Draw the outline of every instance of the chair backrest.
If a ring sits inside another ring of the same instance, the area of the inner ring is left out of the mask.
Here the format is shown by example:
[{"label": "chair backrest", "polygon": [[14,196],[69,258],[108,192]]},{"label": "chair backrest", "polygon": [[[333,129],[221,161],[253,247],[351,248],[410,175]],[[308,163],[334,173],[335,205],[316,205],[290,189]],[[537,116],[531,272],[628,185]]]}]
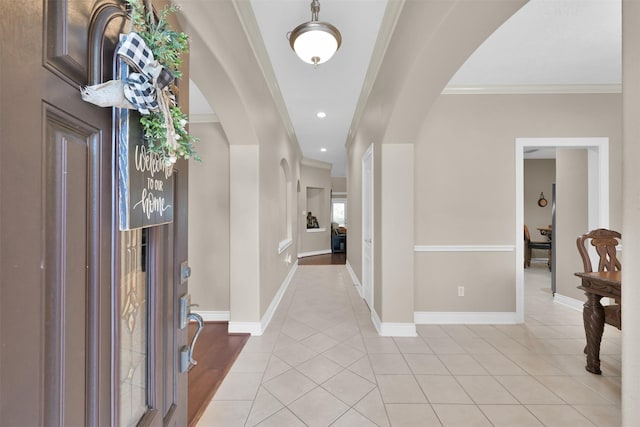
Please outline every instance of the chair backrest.
[{"label": "chair backrest", "polygon": [[617,257],[617,252],[616,248],[622,235],[618,232],[611,230],[601,228],[592,231],[577,238],[577,247],[582,259],[585,273],[594,271],[592,265],[587,246],[587,240],[594,247],[599,259],[598,266],[596,271],[616,271],[621,270],[621,264]]},{"label": "chair backrest", "polygon": [[528,242],[531,240],[529,230],[526,224],[524,226],[524,239],[527,243]]}]

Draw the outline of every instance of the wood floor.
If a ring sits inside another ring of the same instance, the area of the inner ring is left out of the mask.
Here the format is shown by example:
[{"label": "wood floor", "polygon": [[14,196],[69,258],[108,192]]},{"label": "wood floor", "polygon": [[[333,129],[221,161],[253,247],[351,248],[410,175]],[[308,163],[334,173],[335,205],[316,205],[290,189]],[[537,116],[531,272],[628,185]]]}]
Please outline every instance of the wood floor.
[{"label": "wood floor", "polygon": [[[249,337],[249,334],[227,334],[228,322],[205,322],[204,327],[200,334],[196,343],[193,357],[198,363],[189,370],[188,377],[188,418],[189,426],[194,426],[197,422],[233,364]],[[196,329],[196,324],[192,322],[189,325],[189,339],[190,343]]]},{"label": "wood floor", "polygon": [[298,260],[298,265],[342,265],[346,264],[346,253],[332,253],[328,254],[318,255],[300,258]]}]

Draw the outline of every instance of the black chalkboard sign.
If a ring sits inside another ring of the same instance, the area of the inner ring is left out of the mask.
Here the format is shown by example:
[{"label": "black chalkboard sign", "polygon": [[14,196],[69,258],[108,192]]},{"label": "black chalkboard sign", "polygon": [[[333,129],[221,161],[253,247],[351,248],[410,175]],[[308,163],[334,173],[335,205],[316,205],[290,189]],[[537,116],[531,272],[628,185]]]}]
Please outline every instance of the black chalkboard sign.
[{"label": "black chalkboard sign", "polygon": [[[172,172],[173,165],[167,166],[160,155],[149,150],[144,142],[140,120],[140,113],[135,110],[130,110],[118,108],[116,112],[117,125],[119,177],[118,175],[120,231],[169,223],[173,221],[174,203],[174,178]],[[128,74],[128,65],[119,59],[119,72],[120,78],[125,79]]]}]

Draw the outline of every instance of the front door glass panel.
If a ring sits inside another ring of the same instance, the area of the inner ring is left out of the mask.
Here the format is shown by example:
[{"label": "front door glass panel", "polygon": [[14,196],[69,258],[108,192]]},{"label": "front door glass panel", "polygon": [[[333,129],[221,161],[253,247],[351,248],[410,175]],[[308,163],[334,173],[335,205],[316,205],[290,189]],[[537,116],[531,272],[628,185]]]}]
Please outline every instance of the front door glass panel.
[{"label": "front door glass panel", "polygon": [[148,330],[147,319],[147,249],[146,245],[147,228],[121,232],[120,257],[119,308],[119,378],[120,384],[119,407],[120,426],[135,426],[148,410],[147,399],[147,335]]}]

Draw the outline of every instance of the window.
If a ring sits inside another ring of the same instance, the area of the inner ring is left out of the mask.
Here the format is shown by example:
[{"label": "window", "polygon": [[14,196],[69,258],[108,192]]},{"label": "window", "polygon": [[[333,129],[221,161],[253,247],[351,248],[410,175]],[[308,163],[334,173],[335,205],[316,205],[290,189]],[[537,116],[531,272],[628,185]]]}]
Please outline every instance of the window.
[{"label": "window", "polygon": [[346,213],[347,215],[346,206],[346,199],[332,199],[331,208],[331,213],[332,217],[331,221],[338,224],[338,226],[347,227],[347,220]]}]

